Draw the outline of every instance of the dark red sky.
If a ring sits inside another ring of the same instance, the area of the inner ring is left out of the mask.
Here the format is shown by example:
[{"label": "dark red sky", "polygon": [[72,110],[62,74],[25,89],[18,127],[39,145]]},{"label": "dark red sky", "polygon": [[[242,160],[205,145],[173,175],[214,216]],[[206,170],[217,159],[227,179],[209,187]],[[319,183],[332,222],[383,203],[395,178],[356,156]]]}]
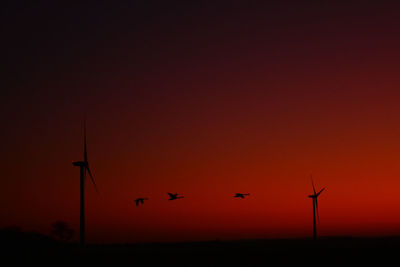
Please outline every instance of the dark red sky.
[{"label": "dark red sky", "polygon": [[[385,1],[319,1],[304,3],[279,2],[275,4],[243,1],[229,1],[210,4],[144,1],[125,5],[89,4],[2,4],[1,21],[3,64],[6,68],[1,91],[1,138],[0,227],[12,225],[47,233],[52,222],[61,218],[77,229],[79,218],[79,172],[70,162],[82,159],[82,117],[87,113],[89,159],[100,192],[97,196],[89,183],[87,191],[87,228],[89,242],[119,242],[253,238],[307,236],[311,234],[312,202],[307,196],[312,191],[308,174],[313,173],[318,187],[326,186],[327,190],[320,196],[321,235],[379,235],[400,234],[400,115],[399,98],[400,44],[398,6]],[[166,201],[168,191],[183,193],[186,198],[175,202]],[[152,198],[143,207],[136,208],[132,200],[140,195]],[[251,192],[251,198],[240,200],[231,198],[235,192]]]}]

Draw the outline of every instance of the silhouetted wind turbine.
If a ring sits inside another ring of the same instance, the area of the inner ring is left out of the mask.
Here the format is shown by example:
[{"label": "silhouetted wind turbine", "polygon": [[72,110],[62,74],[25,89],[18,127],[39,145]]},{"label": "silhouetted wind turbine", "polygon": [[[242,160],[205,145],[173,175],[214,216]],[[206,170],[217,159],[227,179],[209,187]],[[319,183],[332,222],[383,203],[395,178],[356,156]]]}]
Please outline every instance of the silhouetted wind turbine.
[{"label": "silhouetted wind turbine", "polygon": [[148,198],[138,198],[135,200],[136,206],[139,206],[139,204],[144,204],[144,200],[148,200]]},{"label": "silhouetted wind turbine", "polygon": [[175,200],[180,198],[184,198],[184,196],[178,196],[178,193],[173,194],[171,193],[166,193],[168,194],[170,198],[167,200]]},{"label": "silhouetted wind turbine", "polygon": [[240,193],[236,193],[234,196],[234,198],[242,198],[242,199],[246,197],[244,196],[248,196],[251,194],[247,193],[246,194]]},{"label": "silhouetted wind turbine", "polygon": [[313,239],[316,240],[317,238],[317,218],[319,224],[319,220],[318,201],[318,197],[325,188],[323,188],[317,193],[314,186],[314,183],[311,176],[311,180],[314,194],[312,195],[307,196],[311,198],[312,198],[313,202]]},{"label": "silhouetted wind turbine", "polygon": [[81,246],[85,246],[85,201],[84,197],[85,185],[85,180],[86,172],[88,173],[93,184],[95,188],[96,192],[98,192],[96,184],[93,178],[90,170],[89,165],[87,154],[86,139],[86,120],[84,120],[84,159],[83,161],[79,161],[73,162],[73,166],[77,166],[80,167],[80,242]]}]

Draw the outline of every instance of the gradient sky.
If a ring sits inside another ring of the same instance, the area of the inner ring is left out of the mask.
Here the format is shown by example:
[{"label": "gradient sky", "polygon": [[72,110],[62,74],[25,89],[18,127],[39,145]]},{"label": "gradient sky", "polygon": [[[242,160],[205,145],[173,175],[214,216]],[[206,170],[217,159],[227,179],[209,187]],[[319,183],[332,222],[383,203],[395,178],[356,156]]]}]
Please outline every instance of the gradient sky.
[{"label": "gradient sky", "polygon": [[[313,174],[317,187],[327,187],[320,199],[320,235],[400,235],[400,76],[400,30],[399,6],[386,1],[278,1],[274,4],[248,1],[216,1],[212,4],[165,1],[133,1],[129,4],[51,4],[39,2],[20,4],[1,4],[2,64],[5,68],[0,99],[1,133],[0,227],[18,225],[24,229],[48,233],[52,222],[63,219],[77,230],[79,223],[79,170],[70,163],[82,159],[82,119],[87,116],[89,161],[100,192],[96,194],[91,184],[87,188],[87,242],[181,241],[194,240],[311,236],[312,228],[312,201],[307,197],[312,191],[309,175]],[[179,192],[186,196],[182,200],[168,202],[166,192]],[[143,207],[135,207],[133,200],[140,196],[150,197]],[[232,199],[235,192],[252,193],[248,200]]]}]

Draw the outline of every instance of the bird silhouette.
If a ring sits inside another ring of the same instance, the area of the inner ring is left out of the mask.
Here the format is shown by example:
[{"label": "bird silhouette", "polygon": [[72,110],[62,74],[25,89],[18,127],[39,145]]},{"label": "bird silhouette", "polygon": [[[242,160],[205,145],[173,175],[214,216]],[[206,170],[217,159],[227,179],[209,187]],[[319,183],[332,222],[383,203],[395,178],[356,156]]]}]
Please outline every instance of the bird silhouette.
[{"label": "bird silhouette", "polygon": [[234,198],[242,198],[242,199],[246,197],[244,196],[248,196],[251,194],[247,193],[246,194],[240,193],[236,193],[234,196]]},{"label": "bird silhouette", "polygon": [[139,206],[140,204],[144,204],[144,200],[148,200],[148,198],[138,198],[134,201],[136,202],[136,206]]},{"label": "bird silhouette", "polygon": [[167,200],[175,200],[180,198],[184,198],[184,196],[178,196],[178,193],[172,194],[174,193],[166,193],[168,194],[170,198]]}]

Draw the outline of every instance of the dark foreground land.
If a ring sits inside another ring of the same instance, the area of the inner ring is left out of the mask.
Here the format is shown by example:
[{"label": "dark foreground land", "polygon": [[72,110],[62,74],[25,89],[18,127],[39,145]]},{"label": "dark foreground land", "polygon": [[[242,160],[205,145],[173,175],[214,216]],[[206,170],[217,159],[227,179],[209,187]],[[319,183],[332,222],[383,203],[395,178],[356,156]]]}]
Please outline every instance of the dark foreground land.
[{"label": "dark foreground land", "polygon": [[138,244],[114,245],[89,245],[83,250],[76,244],[66,244],[41,235],[36,234],[1,232],[2,252],[0,266],[39,266],[176,266],[397,266],[400,262],[400,237],[370,238],[362,238],[340,237],[322,238],[315,242],[309,239],[279,239],[257,240],[223,241],[183,243]]}]

